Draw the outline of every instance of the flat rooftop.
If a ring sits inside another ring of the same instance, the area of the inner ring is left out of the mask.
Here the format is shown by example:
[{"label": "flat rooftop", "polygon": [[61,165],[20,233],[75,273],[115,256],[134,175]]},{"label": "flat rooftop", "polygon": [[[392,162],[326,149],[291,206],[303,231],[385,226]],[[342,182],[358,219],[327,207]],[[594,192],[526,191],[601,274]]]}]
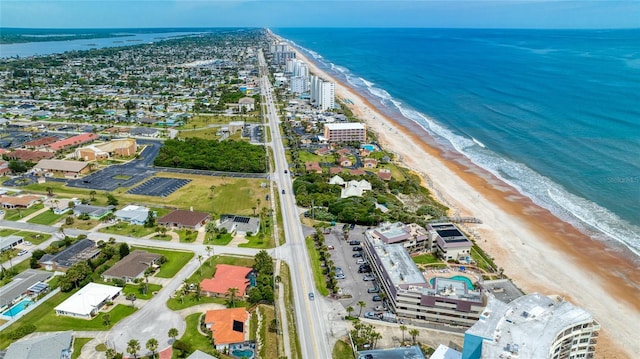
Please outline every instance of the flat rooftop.
[{"label": "flat rooftop", "polygon": [[358,352],[358,359],[426,359],[422,352],[418,346],[411,346],[409,347],[403,347],[384,349],[366,350]]},{"label": "flat rooftop", "polygon": [[482,285],[485,290],[495,296],[495,298],[505,303],[509,303],[518,298],[524,295],[509,279],[497,279],[499,280],[483,281]]},{"label": "flat rooftop", "polygon": [[380,260],[385,271],[395,286],[403,284],[428,284],[422,273],[417,267],[415,263],[409,255],[402,244],[385,244],[382,240],[372,236],[369,232],[366,237],[372,244],[375,251]]},{"label": "flat rooftop", "polygon": [[344,123],[326,123],[325,126],[331,130],[344,130],[353,129],[364,130],[365,126],[361,123],[355,122],[348,122]]}]

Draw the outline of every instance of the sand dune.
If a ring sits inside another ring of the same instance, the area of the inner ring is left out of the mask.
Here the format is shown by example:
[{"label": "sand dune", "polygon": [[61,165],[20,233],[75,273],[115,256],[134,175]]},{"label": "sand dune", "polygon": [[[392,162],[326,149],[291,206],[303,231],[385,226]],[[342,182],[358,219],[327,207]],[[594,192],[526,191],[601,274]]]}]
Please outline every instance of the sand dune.
[{"label": "sand dune", "polygon": [[336,83],[336,96],[354,102],[350,106],[355,115],[377,134],[384,148],[395,153],[402,164],[421,175],[425,185],[456,213],[480,218],[484,224],[465,225],[467,232],[479,234],[478,244],[494,258],[497,265],[525,292],[538,292],[548,295],[557,294],[592,313],[602,326],[596,357],[617,358],[635,358],[640,352],[640,342],[637,338],[640,331],[640,273],[638,260],[592,239],[556,217],[493,176],[474,165],[460,155],[434,146],[435,141],[418,126],[405,119],[392,119],[384,115],[364,97],[327,74],[298,51],[297,56],[308,64],[311,72]]}]

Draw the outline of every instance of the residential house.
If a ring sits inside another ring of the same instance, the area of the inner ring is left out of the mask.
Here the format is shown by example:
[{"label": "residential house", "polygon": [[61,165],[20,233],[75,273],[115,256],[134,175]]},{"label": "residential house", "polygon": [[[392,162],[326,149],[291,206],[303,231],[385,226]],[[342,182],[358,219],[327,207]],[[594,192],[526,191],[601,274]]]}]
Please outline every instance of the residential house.
[{"label": "residential house", "polygon": [[9,345],[3,357],[5,359],[71,359],[73,351],[73,331],[69,331],[49,333],[40,333],[40,335],[19,340]]},{"label": "residential house", "polygon": [[30,207],[36,203],[42,200],[42,196],[30,195],[22,195],[18,196],[0,196],[0,207],[7,209],[25,209]]},{"label": "residential house", "polygon": [[48,290],[48,285],[43,283],[53,276],[53,273],[45,271],[33,269],[28,269],[13,277],[10,283],[0,287],[0,292],[0,311],[3,311],[24,298],[28,296],[37,295],[37,294]]},{"label": "residential house", "polygon": [[237,288],[236,296],[240,298],[245,296],[249,284],[248,276],[253,270],[252,268],[222,264],[217,264],[213,278],[209,279],[207,278],[202,280],[200,284],[200,291],[203,296],[216,297],[226,297],[230,288]]},{"label": "residential house", "polygon": [[385,181],[387,181],[391,180],[392,176],[391,171],[387,169],[381,169],[381,170],[377,172],[377,176],[381,179]]},{"label": "residential house", "polygon": [[377,159],[367,158],[363,160],[363,166],[366,168],[376,168],[378,163]]},{"label": "residential house", "polygon": [[341,198],[355,197],[362,197],[365,191],[371,191],[372,188],[370,183],[364,179],[359,181],[353,180],[349,181],[344,184],[344,188],[341,191]]},{"label": "residential house", "polygon": [[343,167],[349,167],[353,165],[352,161],[347,157],[346,157],[343,156],[338,159],[338,164]]},{"label": "residential house", "polygon": [[138,128],[134,128],[130,129],[129,133],[131,136],[148,137],[159,137],[160,133],[158,129],[146,127],[136,127]]},{"label": "residential house", "polygon": [[365,174],[366,173],[363,169],[359,168],[355,169],[350,169],[349,172],[352,176],[361,176]]},{"label": "residential house", "polygon": [[318,162],[305,162],[305,169],[307,173],[316,173],[320,174],[322,173],[322,169],[319,164]]},{"label": "residential house", "polygon": [[187,228],[197,230],[204,226],[207,222],[211,220],[211,216],[209,213],[193,211],[180,210],[176,210],[158,219],[158,224],[168,227],[183,228]]},{"label": "residential house", "polygon": [[[14,248],[20,244],[24,242],[24,237],[15,235],[8,235],[10,236],[6,236],[0,237],[0,252],[2,252],[13,249]],[[2,304],[1,302],[0,305]]]},{"label": "residential house", "polygon": [[210,310],[206,312],[204,321],[206,328],[212,330],[212,335],[216,350],[222,351],[229,348],[230,344],[243,343],[248,339],[248,324],[249,315],[245,308],[229,308],[227,309]]},{"label": "residential house", "polygon": [[147,207],[135,205],[127,205],[127,206],[115,212],[114,214],[117,220],[134,224],[139,225],[143,225],[149,217],[149,213],[150,209]]},{"label": "residential house", "polygon": [[150,267],[157,264],[162,256],[159,254],[151,253],[141,250],[135,250],[129,254],[103,273],[102,277],[106,280],[122,279],[125,283],[129,283],[133,282],[137,279],[142,279],[146,270]]},{"label": "residential house", "polygon": [[54,254],[45,254],[38,262],[47,270],[65,270],[78,262],[85,261],[89,259],[93,259],[99,255],[101,250],[98,248],[92,240],[85,238],[76,242],[59,252]]},{"label": "residential house", "polygon": [[106,207],[80,204],[73,207],[73,212],[75,216],[88,215],[92,219],[96,220],[100,220],[112,213],[115,207],[111,205]]},{"label": "residential house", "polygon": [[96,315],[105,304],[112,301],[121,294],[122,288],[118,287],[94,283],[89,283],[59,305],[54,308],[56,315],[60,315],[86,319],[91,319]]},{"label": "residential house", "polygon": [[256,217],[242,216],[235,215],[223,214],[220,219],[220,224],[218,225],[218,229],[225,228],[228,233],[236,233],[240,235],[244,235],[247,233],[257,234],[260,228],[260,219]]}]

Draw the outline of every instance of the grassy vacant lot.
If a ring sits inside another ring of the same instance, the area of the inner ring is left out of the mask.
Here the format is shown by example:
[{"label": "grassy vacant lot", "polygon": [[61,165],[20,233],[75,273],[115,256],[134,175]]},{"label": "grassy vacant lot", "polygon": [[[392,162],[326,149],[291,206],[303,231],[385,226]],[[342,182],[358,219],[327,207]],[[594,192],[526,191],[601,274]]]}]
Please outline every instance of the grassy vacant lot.
[{"label": "grassy vacant lot", "polygon": [[[231,234],[227,233],[228,234],[222,234],[221,233],[220,238],[215,238],[215,236],[208,235],[205,239],[205,244],[219,245],[223,246],[228,244],[233,238]],[[211,238],[208,241],[207,238]]]},{"label": "grassy vacant lot", "polygon": [[84,220],[78,218],[74,216],[71,216],[75,219],[74,220],[73,224],[66,226],[67,227],[79,229],[84,230],[89,230],[101,223],[99,220],[90,219]]},{"label": "grassy vacant lot", "polygon": [[55,315],[54,308],[72,295],[75,291],[64,293],[58,293],[48,300],[37,307],[20,319],[5,329],[0,337],[0,348],[6,348],[11,342],[4,334],[16,329],[18,326],[31,324],[35,325],[37,331],[44,331],[85,330],[109,330],[114,324],[133,313],[137,310],[129,306],[117,305],[109,312],[111,320],[109,325],[104,325],[102,318],[102,314],[90,320]]},{"label": "grassy vacant lot", "polygon": [[353,359],[354,357],[353,352],[349,344],[343,340],[338,340],[335,345],[333,349],[332,358],[335,359]]},{"label": "grassy vacant lot", "polygon": [[[148,205],[166,206],[187,209],[187,204],[197,211],[251,215],[253,206],[257,206],[256,211],[259,212],[262,207],[267,207],[265,196],[269,193],[267,185],[263,188],[260,184],[268,182],[264,179],[239,179],[227,177],[219,177],[171,173],[159,173],[157,177],[182,178],[188,179],[192,181],[166,198],[130,194],[124,193],[131,188],[119,188],[111,193],[122,203],[144,203]],[[67,197],[88,198],[91,190],[64,186],[64,183],[52,182],[47,182],[46,185],[36,184],[25,186],[24,189],[29,191],[46,194],[46,187],[52,187],[55,194]],[[91,204],[100,205],[106,204],[106,199],[103,193],[97,193],[96,201]],[[257,205],[257,199],[261,199],[261,206]],[[27,210],[22,210],[22,216],[24,217]],[[215,186],[212,195],[211,186]],[[159,212],[159,216],[164,215]],[[9,219],[6,215],[5,219]]]},{"label": "grassy vacant lot", "polygon": [[194,253],[192,252],[184,251],[166,250],[155,248],[146,247],[142,247],[132,246],[131,251],[138,249],[143,250],[148,252],[160,254],[166,257],[167,261],[163,264],[158,272],[155,276],[161,278],[171,278],[193,257]]},{"label": "grassy vacant lot", "polygon": [[150,234],[154,233],[156,228],[155,226],[151,228],[147,228],[141,225],[136,225],[125,222],[120,222],[108,227],[99,228],[99,232],[106,233],[114,234],[133,237],[143,237]]},{"label": "grassy vacant lot", "polygon": [[316,288],[321,295],[326,296],[329,294],[329,290],[326,287],[326,280],[322,272],[322,269],[320,265],[320,261],[318,253],[315,247],[315,244],[310,235],[305,240],[309,255],[311,259],[311,263],[313,271]]},{"label": "grassy vacant lot", "polygon": [[237,246],[239,247],[243,247],[261,249],[274,248],[274,240],[272,236],[268,234],[266,235],[262,235],[258,234],[258,235],[249,236],[245,237],[248,241],[248,243],[242,243]]},{"label": "grassy vacant lot", "polygon": [[265,358],[278,358],[278,341],[277,332],[269,330],[270,324],[275,318],[275,312],[273,306],[259,305],[258,309],[260,312],[262,319],[260,326],[260,337],[263,344],[260,350],[260,357]]},{"label": "grassy vacant lot", "polygon": [[72,355],[72,359],[80,358],[81,351],[84,346],[85,345],[91,340],[94,338],[75,338],[73,344],[74,351],[73,351]]},{"label": "grassy vacant lot", "polygon": [[[4,219],[7,220],[16,221],[29,215],[45,207],[42,203],[38,203],[29,208],[25,209],[15,209],[5,210],[5,214]],[[46,192],[46,188],[45,190],[44,192]]]},{"label": "grassy vacant lot", "polygon": [[49,210],[49,211],[44,212],[28,220],[27,222],[30,223],[46,225],[50,225],[55,223],[61,220],[64,215],[58,215],[53,212],[54,211]]},{"label": "grassy vacant lot", "polygon": [[322,156],[306,151],[299,151],[299,157],[300,161],[305,162],[321,162],[334,163],[335,159],[333,155],[328,155]]}]

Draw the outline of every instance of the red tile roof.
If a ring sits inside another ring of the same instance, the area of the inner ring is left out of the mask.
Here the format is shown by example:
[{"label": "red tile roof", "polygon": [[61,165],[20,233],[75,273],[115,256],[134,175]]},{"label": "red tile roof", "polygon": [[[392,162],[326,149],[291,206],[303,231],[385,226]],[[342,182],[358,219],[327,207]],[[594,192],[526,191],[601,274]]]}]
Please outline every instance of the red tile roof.
[{"label": "red tile roof", "polygon": [[50,144],[49,147],[56,151],[66,148],[81,145],[85,143],[90,142],[99,138],[98,134],[90,133],[84,133],[79,135],[70,137]]},{"label": "red tile roof", "polygon": [[240,297],[244,296],[248,285],[247,275],[252,271],[252,268],[222,264],[218,264],[216,267],[216,271],[212,279],[203,279],[200,285],[201,291],[204,291],[217,294],[226,294],[230,288],[237,288],[238,290],[236,296]]},{"label": "red tile roof", "polygon": [[27,148],[32,148],[44,146],[48,145],[55,142],[59,140],[57,137],[47,136],[49,137],[45,137],[37,139],[24,143],[23,146]]},{"label": "red tile roof", "polygon": [[[248,314],[245,308],[228,308],[230,309],[211,310],[206,312],[205,319],[205,324],[211,324],[212,336],[216,345],[244,342],[245,340],[244,327],[249,315]],[[234,329],[234,321],[243,323],[243,331],[241,332]]]},{"label": "red tile roof", "polygon": [[34,162],[38,161],[42,159],[49,159],[55,156],[55,154],[51,152],[42,151],[20,150],[17,150],[6,153],[6,156],[10,159],[17,159],[25,161],[30,161]]}]

